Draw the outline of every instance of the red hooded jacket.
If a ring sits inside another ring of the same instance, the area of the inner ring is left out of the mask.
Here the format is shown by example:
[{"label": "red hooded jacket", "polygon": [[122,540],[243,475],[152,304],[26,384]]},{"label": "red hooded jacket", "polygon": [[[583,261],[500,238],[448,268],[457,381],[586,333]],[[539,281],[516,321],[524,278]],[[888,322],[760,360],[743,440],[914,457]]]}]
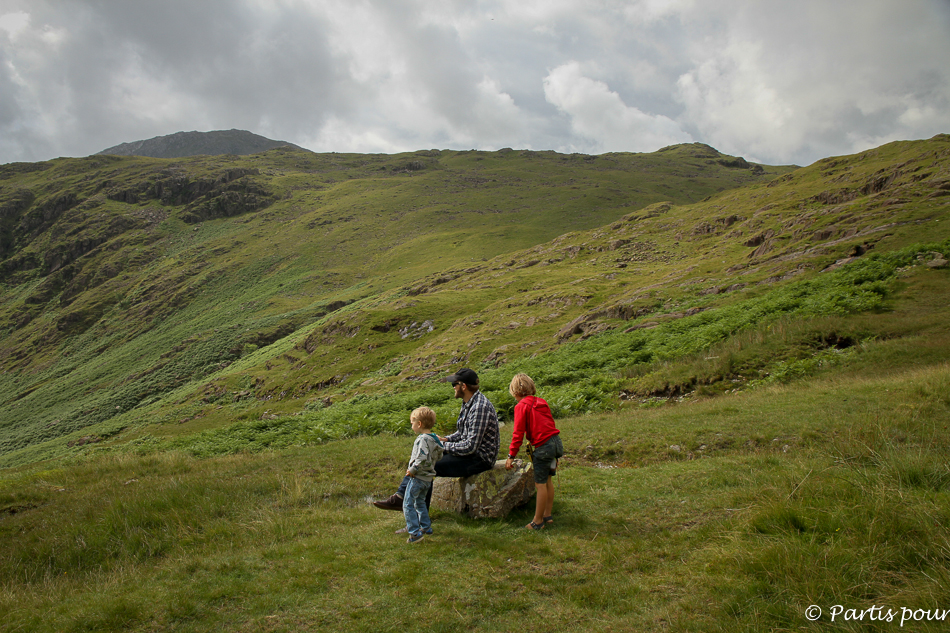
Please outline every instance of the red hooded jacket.
[{"label": "red hooded jacket", "polygon": [[514,409],[514,426],[512,440],[508,455],[512,457],[517,456],[525,435],[532,446],[537,447],[542,445],[553,436],[559,433],[548,404],[544,399],[533,396],[527,396],[520,400]]}]

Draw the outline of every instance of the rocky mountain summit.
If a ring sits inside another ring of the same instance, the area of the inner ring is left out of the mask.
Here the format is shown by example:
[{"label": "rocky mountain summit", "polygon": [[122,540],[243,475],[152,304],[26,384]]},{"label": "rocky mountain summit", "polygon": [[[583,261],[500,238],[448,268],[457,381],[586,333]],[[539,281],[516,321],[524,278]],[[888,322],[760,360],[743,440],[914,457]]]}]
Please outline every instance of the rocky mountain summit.
[{"label": "rocky mountain summit", "polygon": [[177,158],[202,155],[249,155],[280,147],[302,148],[285,141],[272,140],[245,130],[232,129],[225,131],[200,132],[196,131],[175,133],[150,139],[125,143],[97,152],[102,155],[143,156],[157,158]]}]

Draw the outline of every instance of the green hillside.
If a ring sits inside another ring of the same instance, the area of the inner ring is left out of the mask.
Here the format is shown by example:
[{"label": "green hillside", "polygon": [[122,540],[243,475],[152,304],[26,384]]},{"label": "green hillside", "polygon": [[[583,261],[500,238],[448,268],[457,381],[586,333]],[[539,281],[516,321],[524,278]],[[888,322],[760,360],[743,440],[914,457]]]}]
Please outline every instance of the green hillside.
[{"label": "green hillside", "polygon": [[[0,368],[0,464],[18,463],[18,452],[53,440],[55,448],[21,458],[58,453],[70,442],[99,440],[126,426],[127,412],[142,410],[176,389],[186,387],[287,336],[307,333],[327,315],[349,305],[342,319],[364,319],[389,309],[394,294],[428,276],[460,275],[464,269],[484,268],[488,259],[541,244],[571,230],[588,230],[663,199],[685,204],[737,186],[764,181],[789,169],[756,167],[701,145],[687,145],[651,154],[559,155],[552,152],[421,152],[397,156],[319,155],[287,148],[248,157],[203,157],[175,161],[101,156],[0,167],[2,275]],[[267,391],[310,393],[317,384],[339,382],[344,375],[376,372],[423,340],[414,335],[404,342],[397,333],[407,322],[382,335],[385,343],[365,359],[343,350],[326,360],[328,345],[297,374],[312,374],[284,387],[268,384]],[[462,306],[446,305],[434,331],[445,332],[448,314],[491,304],[492,293],[469,293]],[[276,348],[256,355],[241,367],[271,366],[286,351]],[[385,315],[375,327],[386,329]],[[111,419],[111,425],[86,431]]]},{"label": "green hillside", "polygon": [[[242,159],[85,159],[0,167],[3,340],[0,357],[0,631],[508,631],[517,626],[557,631],[944,631],[950,618],[950,268],[950,134],[791,168],[755,167],[702,146],[677,146],[654,154],[587,157],[521,152],[427,152],[398,156],[305,155],[284,149]],[[423,403],[436,409],[440,429],[450,429],[459,407],[438,377],[462,365],[473,367],[504,418],[515,404],[506,389],[513,372],[529,372],[555,413],[567,452],[558,469],[553,526],[528,532],[529,508],[499,520],[474,520],[436,509],[433,535],[412,546],[395,533],[403,518],[368,503],[393,492],[409,455],[408,412]]]},{"label": "green hillside", "polygon": [[[572,367],[572,343],[605,332],[616,357],[598,353],[610,369],[595,381],[573,368],[550,381],[565,389],[563,413],[614,408],[620,391],[643,395],[681,395],[702,383],[735,380],[729,367],[671,381],[649,369],[651,363],[676,354],[693,353],[765,319],[794,313],[800,306],[746,308],[813,279],[820,285],[787,292],[825,294],[828,305],[811,308],[814,314],[873,308],[875,299],[828,295],[837,277],[822,272],[848,259],[946,239],[947,137],[893,144],[860,155],[827,159],[800,170],[754,167],[701,145],[676,146],[653,154],[587,157],[528,152],[425,152],[400,156],[312,155],[284,149],[247,158],[207,158],[178,162],[100,157],[4,168],[8,230],[3,310],[1,464],[10,465],[80,450],[105,441],[192,435],[212,429],[289,417],[274,424],[288,443],[388,430],[418,396],[399,399],[463,363],[482,370],[552,353]],[[674,351],[624,352],[630,346],[651,348],[650,337],[688,341],[692,323],[711,321],[713,332]],[[869,284],[888,284],[899,264],[895,260]],[[336,404],[376,399],[357,415]],[[266,445],[253,438],[232,448],[239,451]],[[342,431],[333,419],[348,419]]]}]

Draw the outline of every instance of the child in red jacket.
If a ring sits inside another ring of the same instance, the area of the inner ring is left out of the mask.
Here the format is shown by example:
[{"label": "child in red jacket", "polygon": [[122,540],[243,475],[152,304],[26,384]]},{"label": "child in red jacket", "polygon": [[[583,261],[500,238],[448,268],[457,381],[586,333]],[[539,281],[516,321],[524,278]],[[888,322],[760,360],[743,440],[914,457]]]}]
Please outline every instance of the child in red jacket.
[{"label": "child in red jacket", "polygon": [[554,489],[552,478],[556,473],[557,459],[563,455],[563,446],[547,401],[535,396],[536,388],[532,378],[522,373],[513,377],[508,391],[518,402],[515,408],[513,435],[505,468],[510,470],[525,436],[533,448],[532,461],[537,492],[535,517],[525,528],[540,531],[545,525],[553,523],[553,509]]}]

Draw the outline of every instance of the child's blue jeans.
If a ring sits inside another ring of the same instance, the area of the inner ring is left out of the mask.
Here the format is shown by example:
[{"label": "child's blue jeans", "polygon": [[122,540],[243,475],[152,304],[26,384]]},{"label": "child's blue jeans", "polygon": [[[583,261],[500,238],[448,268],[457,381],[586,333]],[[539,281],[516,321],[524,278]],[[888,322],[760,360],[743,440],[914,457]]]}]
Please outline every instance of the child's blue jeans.
[{"label": "child's blue jeans", "polygon": [[432,481],[423,481],[414,477],[409,479],[405,492],[403,507],[408,533],[415,536],[424,533],[431,533],[431,522],[426,504],[426,496],[432,485]]}]

